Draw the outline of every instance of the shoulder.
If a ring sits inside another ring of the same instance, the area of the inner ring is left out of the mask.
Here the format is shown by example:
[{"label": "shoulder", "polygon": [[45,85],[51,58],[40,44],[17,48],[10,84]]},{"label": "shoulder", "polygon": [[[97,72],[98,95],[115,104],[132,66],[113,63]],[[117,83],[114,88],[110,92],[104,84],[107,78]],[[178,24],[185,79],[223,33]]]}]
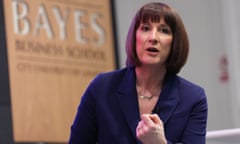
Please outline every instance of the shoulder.
[{"label": "shoulder", "polygon": [[130,68],[122,68],[117,70],[106,72],[100,73],[92,80],[91,85],[95,85],[99,86],[100,85],[102,87],[106,87],[119,85],[121,83],[125,76],[129,74],[130,73],[128,72],[133,70]]},{"label": "shoulder", "polygon": [[176,76],[176,81],[177,79],[178,84],[181,88],[195,91],[199,91],[204,90],[203,87],[195,83],[184,78],[180,76]]},{"label": "shoulder", "polygon": [[128,69],[129,68],[123,68],[121,69],[120,69],[108,72],[100,73],[95,77],[94,81],[110,81],[115,80],[113,81],[120,80],[124,77],[124,76],[126,73]]},{"label": "shoulder", "polygon": [[183,109],[189,111],[190,109],[191,113],[199,113],[203,112],[204,117],[206,118],[208,106],[207,101],[207,97],[204,88],[201,86],[182,77],[175,75],[174,80],[174,85],[176,89],[175,88],[179,101],[178,106],[181,110]]},{"label": "shoulder", "polygon": [[201,100],[206,99],[206,96],[204,88],[201,86],[182,77],[176,75],[175,78],[177,84],[178,90],[182,98],[185,98],[189,100]]}]

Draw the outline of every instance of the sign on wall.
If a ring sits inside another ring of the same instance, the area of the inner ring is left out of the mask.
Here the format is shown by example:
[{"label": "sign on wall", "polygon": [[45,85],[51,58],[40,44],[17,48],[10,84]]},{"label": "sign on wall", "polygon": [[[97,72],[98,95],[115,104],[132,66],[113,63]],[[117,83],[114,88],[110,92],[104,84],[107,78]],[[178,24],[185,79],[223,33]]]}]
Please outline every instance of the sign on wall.
[{"label": "sign on wall", "polygon": [[70,127],[74,118],[81,96],[89,82],[99,73],[115,69],[115,60],[111,12],[111,5],[109,0],[93,1],[83,0],[4,0],[4,4],[7,46],[10,78],[11,99],[14,137],[15,141],[65,142],[69,139]]}]

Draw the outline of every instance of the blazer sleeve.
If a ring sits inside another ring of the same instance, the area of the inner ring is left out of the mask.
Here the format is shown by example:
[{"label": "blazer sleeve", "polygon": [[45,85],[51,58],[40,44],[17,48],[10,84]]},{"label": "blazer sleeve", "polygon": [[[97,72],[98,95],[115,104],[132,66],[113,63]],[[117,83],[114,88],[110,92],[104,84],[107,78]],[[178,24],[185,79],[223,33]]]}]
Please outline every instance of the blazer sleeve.
[{"label": "blazer sleeve", "polygon": [[198,102],[194,105],[192,111],[191,111],[189,120],[185,128],[184,132],[182,136],[181,142],[184,144],[205,144],[206,142],[206,134],[207,120],[207,116],[208,110],[207,99],[204,90],[202,89],[200,93],[200,98]]},{"label": "blazer sleeve", "polygon": [[82,97],[81,102],[78,108],[77,113],[75,117],[74,121],[71,127],[71,131],[70,135],[69,144],[84,144],[82,143],[89,144],[96,144],[97,134],[97,130],[96,111],[96,104],[94,96],[94,85],[92,82],[87,89]]}]

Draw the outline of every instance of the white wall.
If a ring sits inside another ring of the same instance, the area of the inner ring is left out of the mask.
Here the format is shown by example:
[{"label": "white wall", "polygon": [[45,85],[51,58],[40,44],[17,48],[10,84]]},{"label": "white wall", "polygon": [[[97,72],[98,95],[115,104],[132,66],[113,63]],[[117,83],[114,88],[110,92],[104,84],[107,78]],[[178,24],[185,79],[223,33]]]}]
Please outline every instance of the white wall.
[{"label": "white wall", "polygon": [[[190,53],[188,61],[180,75],[200,85],[205,88],[207,94],[209,107],[208,130],[215,130],[235,127],[239,125],[239,116],[237,113],[238,106],[237,105],[240,101],[236,102],[235,100],[239,97],[240,92],[236,90],[239,85],[239,80],[232,81],[239,74],[240,69],[234,67],[240,63],[236,58],[240,56],[239,51],[236,49],[239,48],[240,32],[236,32],[237,25],[228,30],[229,26],[228,19],[232,20],[232,23],[237,22],[239,27],[240,21],[235,19],[238,15],[232,15],[237,12],[240,13],[237,9],[237,4],[240,6],[240,1],[236,0],[224,1],[226,0],[203,0],[199,1],[185,0],[161,0],[174,8],[178,11],[184,22],[190,39]],[[115,0],[116,9],[117,31],[120,65],[121,67],[125,66],[125,40],[130,23],[132,18],[139,7],[151,0]],[[224,82],[219,79],[223,72],[220,63],[222,57],[226,56],[231,64],[230,65],[230,80]],[[236,8],[232,11],[228,11],[231,6]],[[229,51],[229,43],[233,47]],[[231,13],[231,19],[227,16]],[[232,37],[235,37],[233,42]],[[236,50],[238,54],[236,57]]]},{"label": "white wall", "polygon": [[222,0],[223,20],[224,28],[224,32],[225,46],[226,50],[229,60],[229,67],[231,79],[230,84],[229,82],[230,88],[230,92],[232,105],[231,109],[233,114],[233,118],[234,126],[236,127],[240,127],[240,27],[239,29],[240,23],[240,16],[239,18],[240,11],[239,7],[240,5],[240,1],[238,0],[227,0],[229,1]]}]

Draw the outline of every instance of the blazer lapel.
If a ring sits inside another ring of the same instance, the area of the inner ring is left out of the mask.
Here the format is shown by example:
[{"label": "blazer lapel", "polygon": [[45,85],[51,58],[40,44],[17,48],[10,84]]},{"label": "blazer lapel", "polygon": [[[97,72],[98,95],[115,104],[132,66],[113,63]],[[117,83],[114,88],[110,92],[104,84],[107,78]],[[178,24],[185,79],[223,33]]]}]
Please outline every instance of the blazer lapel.
[{"label": "blazer lapel", "polygon": [[176,76],[174,75],[167,75],[165,83],[161,93],[160,96],[159,100],[157,104],[154,109],[155,112],[158,113],[162,121],[166,124],[168,120],[171,116],[175,110],[179,100],[179,96],[177,86],[176,80]]},{"label": "blazer lapel", "polygon": [[133,135],[136,139],[136,129],[137,125],[140,120],[138,105],[137,95],[135,83],[136,79],[134,68],[128,68],[126,73],[122,80],[122,81],[117,94],[121,109],[123,113],[125,120],[126,120],[129,127],[130,128]]},{"label": "blazer lapel", "polygon": [[[136,138],[136,129],[137,125],[140,120],[139,108],[138,103],[136,88],[135,81],[136,83],[136,78],[134,68],[128,68],[123,78],[117,93],[117,95],[123,115],[134,137]],[[177,104],[179,100],[177,86],[175,79],[176,81],[176,76],[174,75],[167,75],[165,83],[158,102],[155,107],[154,110],[157,114],[158,113],[162,121],[166,124],[168,120],[171,116],[176,108]],[[137,140],[139,144],[142,143],[136,139],[136,142]]]}]

